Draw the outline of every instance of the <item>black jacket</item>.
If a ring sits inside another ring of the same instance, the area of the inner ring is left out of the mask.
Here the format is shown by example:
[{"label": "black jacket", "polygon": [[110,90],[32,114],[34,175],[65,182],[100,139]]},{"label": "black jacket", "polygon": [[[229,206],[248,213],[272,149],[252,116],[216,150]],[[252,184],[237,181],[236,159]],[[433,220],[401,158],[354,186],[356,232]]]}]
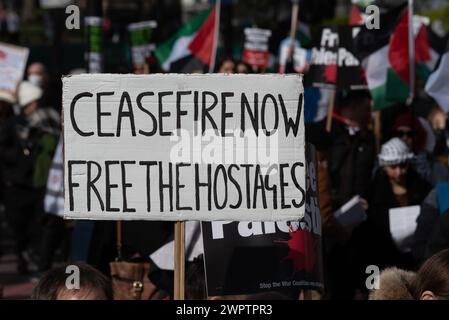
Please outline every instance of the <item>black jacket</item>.
[{"label": "black jacket", "polygon": [[[401,253],[396,247],[390,234],[389,215],[389,209],[393,208],[400,207],[394,195],[388,178],[382,168],[377,171],[370,189],[368,216],[367,220],[359,226],[354,234],[356,246],[358,246],[358,250],[360,259],[366,265],[376,265],[382,268],[389,266],[396,266],[400,268],[410,269],[414,269],[416,264],[411,254],[407,253]],[[407,206],[420,205],[430,190],[430,185],[421,178],[413,169],[409,168],[407,176],[406,185],[409,197]]]},{"label": "black jacket", "polygon": [[429,257],[437,253],[442,250],[449,248],[449,213],[445,212],[444,214],[438,216],[437,222],[436,222],[435,226],[429,236],[429,239],[425,249],[425,257]]},{"label": "black jacket", "polygon": [[328,150],[328,164],[329,176],[331,184],[331,195],[333,204],[336,209],[348,201],[355,195],[367,196],[373,168],[376,157],[374,134],[370,131],[360,131],[351,136],[343,123],[333,120],[331,133],[326,132],[325,127],[326,123],[326,119],[319,122],[311,124],[306,127],[306,136],[307,140],[314,144],[318,150]]},{"label": "black jacket", "polygon": [[33,170],[35,159],[35,155],[34,149],[39,133],[34,129],[29,128],[26,118],[21,115],[12,118],[5,122],[0,131],[0,161],[3,171],[3,181],[6,187],[13,187],[32,188],[33,184]]},{"label": "black jacket", "polygon": [[429,241],[430,236],[434,229],[438,223],[440,216],[437,201],[437,192],[435,188],[427,195],[421,206],[421,210],[420,214],[417,219],[417,227],[415,231],[412,248],[412,252],[415,259],[419,262],[423,262],[429,257],[427,253],[427,248]]}]

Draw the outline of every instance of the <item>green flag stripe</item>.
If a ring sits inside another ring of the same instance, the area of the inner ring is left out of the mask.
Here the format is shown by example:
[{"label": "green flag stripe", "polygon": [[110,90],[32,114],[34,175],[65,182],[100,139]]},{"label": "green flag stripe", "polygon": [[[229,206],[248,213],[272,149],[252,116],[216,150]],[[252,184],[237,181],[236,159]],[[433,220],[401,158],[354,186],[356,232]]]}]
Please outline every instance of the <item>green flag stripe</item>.
[{"label": "green flag stripe", "polygon": [[163,64],[165,60],[169,57],[173,46],[177,39],[183,36],[187,36],[191,35],[197,31],[201,26],[204,22],[210,13],[212,9],[211,8],[201,13],[195,17],[186,24],[174,35],[168,40],[156,48],[155,55],[161,65]]},{"label": "green flag stripe", "polygon": [[388,101],[384,98],[386,97],[385,91],[386,93],[386,88],[385,84],[377,87],[373,88],[370,90],[374,105],[373,104],[373,109],[376,110],[380,110],[388,107],[392,105],[393,103]]},{"label": "green flag stripe", "polygon": [[410,88],[408,84],[403,81],[395,71],[390,67],[387,72],[386,95],[386,100],[395,103],[402,103],[406,101],[409,95]]}]

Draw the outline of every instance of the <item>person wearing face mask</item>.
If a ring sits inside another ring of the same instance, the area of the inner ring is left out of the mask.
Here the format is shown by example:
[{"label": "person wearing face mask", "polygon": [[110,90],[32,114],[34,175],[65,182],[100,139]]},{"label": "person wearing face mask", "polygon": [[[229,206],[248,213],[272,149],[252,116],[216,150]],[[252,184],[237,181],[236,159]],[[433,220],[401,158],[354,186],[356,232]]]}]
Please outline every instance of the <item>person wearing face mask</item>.
[{"label": "person wearing face mask", "polygon": [[46,67],[42,63],[38,62],[33,62],[28,66],[27,71],[27,78],[29,82],[33,84],[42,89],[43,93],[40,102],[41,106],[45,108],[53,108],[59,111],[61,107],[61,100],[62,90],[61,81],[56,81],[51,78]]},{"label": "person wearing face mask", "polygon": [[404,253],[398,250],[390,233],[389,210],[394,208],[420,205],[429,192],[431,187],[428,183],[419,176],[410,164],[414,156],[406,144],[400,139],[396,137],[391,139],[382,145],[378,158],[380,166],[376,172],[370,188],[368,218],[354,232],[354,241],[357,254],[358,265],[356,269],[359,274],[360,288],[366,288],[365,283],[366,277],[365,270],[368,265],[375,265],[381,268],[392,266],[413,270],[416,266],[416,262],[410,252]]},{"label": "person wearing face mask", "polygon": [[30,64],[27,70],[28,80],[31,83],[41,88],[42,88],[46,87],[48,79],[48,75],[45,67],[42,63],[36,62],[31,64]]}]

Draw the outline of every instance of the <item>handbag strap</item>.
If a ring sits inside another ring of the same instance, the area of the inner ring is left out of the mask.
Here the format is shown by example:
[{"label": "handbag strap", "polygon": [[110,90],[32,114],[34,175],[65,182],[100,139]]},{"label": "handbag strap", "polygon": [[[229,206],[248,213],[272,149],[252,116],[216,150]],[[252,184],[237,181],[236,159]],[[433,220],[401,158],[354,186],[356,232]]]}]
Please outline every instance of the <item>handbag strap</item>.
[{"label": "handbag strap", "polygon": [[117,256],[117,260],[120,261],[122,260],[122,221],[117,221],[116,224],[116,238]]}]

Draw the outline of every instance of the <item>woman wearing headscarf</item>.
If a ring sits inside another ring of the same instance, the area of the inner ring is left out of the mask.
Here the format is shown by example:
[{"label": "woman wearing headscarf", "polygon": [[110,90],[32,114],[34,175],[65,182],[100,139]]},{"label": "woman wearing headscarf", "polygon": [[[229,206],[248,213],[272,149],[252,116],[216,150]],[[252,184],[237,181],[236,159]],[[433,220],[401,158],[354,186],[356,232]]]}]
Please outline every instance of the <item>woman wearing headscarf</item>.
[{"label": "woman wearing headscarf", "polygon": [[397,266],[402,268],[411,269],[415,268],[415,262],[410,252],[401,252],[396,246],[390,233],[389,210],[395,208],[420,205],[430,190],[430,185],[418,175],[410,164],[414,155],[404,142],[398,138],[392,138],[382,146],[378,159],[380,166],[376,172],[370,188],[368,215],[367,220],[354,230],[352,241],[356,249],[357,263],[356,270],[360,276],[359,281],[363,279],[363,284],[359,283],[360,288],[364,288],[366,276],[365,270],[368,265],[375,265],[382,269],[388,266]]}]

